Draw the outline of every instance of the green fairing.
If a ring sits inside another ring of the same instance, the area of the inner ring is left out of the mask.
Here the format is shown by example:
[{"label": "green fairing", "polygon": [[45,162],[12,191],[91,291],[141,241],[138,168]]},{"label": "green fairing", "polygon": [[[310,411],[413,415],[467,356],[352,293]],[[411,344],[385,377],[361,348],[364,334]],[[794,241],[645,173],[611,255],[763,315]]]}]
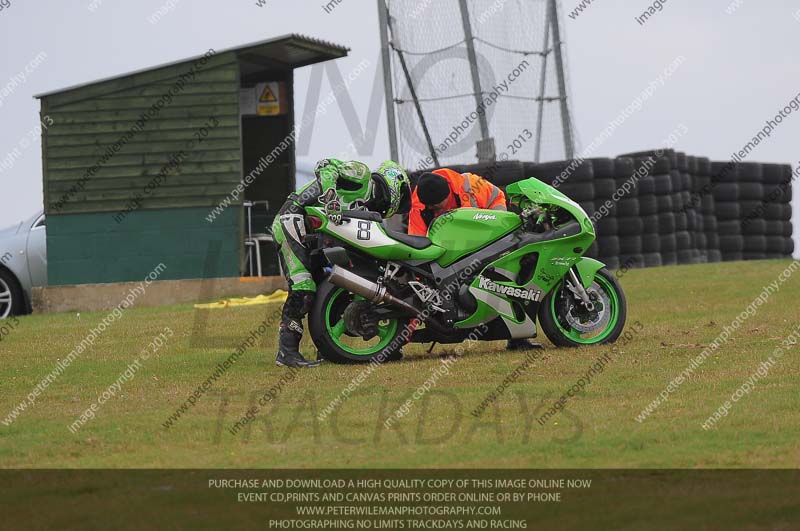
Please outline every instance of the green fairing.
[{"label": "green fairing", "polygon": [[521,223],[519,216],[510,212],[468,208],[463,208],[450,211],[435,219],[428,231],[428,237],[434,245],[440,246],[445,250],[438,261],[439,265],[446,267],[463,257],[479,249],[511,232],[519,227]]},{"label": "green fairing", "polygon": [[579,277],[584,287],[588,288],[591,286],[595,279],[597,272],[605,266],[602,262],[588,257],[582,257],[576,265]]},{"label": "green fairing", "polygon": [[[419,282],[426,277],[415,273],[428,271],[426,286],[434,285],[444,300],[454,302],[434,309],[449,317],[444,326],[465,331],[493,323],[505,328],[505,333],[514,338],[533,337],[541,330],[558,346],[582,346],[616,341],[624,326],[626,313],[625,297],[616,280],[598,260],[582,257],[596,237],[591,219],[582,208],[555,188],[532,178],[508,186],[506,192],[511,212],[464,208],[447,212],[432,223],[428,233],[429,245],[417,250],[391,235],[380,222],[344,217],[342,224],[337,225],[327,218],[323,208],[306,206],[306,214],[313,218],[314,231],[335,237],[347,248],[355,249],[380,261],[395,261],[417,280],[414,291],[423,304],[436,299],[421,294]],[[326,348],[331,360],[370,360],[385,348],[396,356],[397,325],[408,316],[402,314],[377,327],[377,344],[366,348],[351,346],[342,319],[331,315],[330,306],[341,294],[331,291],[328,284],[329,306],[321,312],[325,325],[319,333],[332,341]],[[571,270],[587,292],[581,294],[569,286]],[[411,289],[394,286],[395,291],[408,302],[412,300]],[[422,334],[419,340],[425,341],[441,333],[433,329],[433,336]],[[434,321],[425,321],[425,331]],[[477,260],[469,264],[472,255]]]},{"label": "green fairing", "polygon": [[[539,257],[535,271],[530,281],[520,286],[512,282],[495,281],[495,285],[528,290],[533,289],[541,292],[539,300],[558,284],[571,267],[576,266],[585,287],[589,287],[593,282],[596,272],[605,266],[598,261],[581,256],[595,239],[594,226],[585,211],[576,203],[553,187],[532,178],[507,186],[506,191],[510,203],[522,209],[534,204],[547,204],[559,206],[570,212],[580,224],[582,230],[578,234],[558,239],[529,244],[489,264],[482,272],[490,268],[502,269],[511,273],[515,276],[521,271],[520,259],[527,254],[538,253]],[[455,323],[456,328],[469,328],[488,322],[500,314],[516,323],[522,322],[511,315],[499,312],[484,301],[478,300],[478,306],[475,312],[466,319]],[[471,283],[471,289],[484,291],[480,287],[481,274]],[[499,212],[505,214],[519,218],[515,214]]]},{"label": "green fairing", "polygon": [[[445,250],[440,247],[432,245],[424,249],[415,249],[388,236],[382,224],[374,221],[359,220],[353,219],[347,221],[341,225],[336,225],[327,219],[322,208],[315,207],[306,207],[306,215],[316,217],[322,221],[322,225],[317,231],[342,239],[351,245],[377,258],[385,260],[434,260],[440,257]],[[359,233],[364,237],[359,239]]]},{"label": "green fairing", "polygon": [[[559,284],[574,266],[584,287],[589,288],[594,281],[597,272],[605,266],[601,262],[581,256],[595,239],[594,226],[585,211],[576,203],[553,187],[532,178],[507,186],[508,202],[521,210],[533,205],[555,205],[568,211],[580,225],[581,231],[574,235],[532,243],[503,256],[486,266],[469,286],[474,295],[484,293],[493,298],[498,297],[510,302],[515,298],[497,292],[498,289],[522,290],[535,296],[535,301],[539,301]],[[307,207],[307,213],[315,213],[323,222],[321,231],[344,239],[354,246],[378,258],[388,260],[436,260],[441,267],[446,267],[515,231],[521,224],[520,216],[512,212],[465,208],[450,211],[434,220],[427,234],[433,245],[421,250],[412,248],[389,237],[379,223],[361,221],[365,228],[367,223],[371,232],[370,245],[366,245],[351,234],[352,228],[332,225],[318,209]],[[509,306],[506,312],[476,297],[477,307],[469,317],[454,324],[458,328],[473,328],[500,316],[520,325],[526,321],[517,317]],[[539,255],[533,276],[525,284],[517,284],[513,281],[492,280],[492,289],[481,288],[481,278],[490,269],[503,272],[516,279],[521,269],[521,259],[532,252]]]},{"label": "green fairing", "polygon": [[523,208],[532,203],[537,204],[548,204],[560,206],[568,211],[578,220],[586,234],[591,235],[592,242],[595,235],[594,226],[586,213],[580,206],[557,189],[534,178],[531,178],[506,186],[506,193],[509,203]]}]

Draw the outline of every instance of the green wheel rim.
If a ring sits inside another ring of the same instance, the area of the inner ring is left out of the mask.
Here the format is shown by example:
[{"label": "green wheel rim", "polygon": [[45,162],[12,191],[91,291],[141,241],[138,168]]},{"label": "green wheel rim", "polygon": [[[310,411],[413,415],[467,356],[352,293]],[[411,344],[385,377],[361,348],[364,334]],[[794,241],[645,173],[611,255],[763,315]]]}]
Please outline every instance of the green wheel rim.
[{"label": "green wheel rim", "polygon": [[[604,330],[598,335],[588,338],[582,337],[580,332],[570,327],[563,327],[556,310],[556,295],[552,296],[550,302],[550,311],[554,322],[563,335],[574,342],[586,345],[590,345],[600,343],[610,335],[616,326],[619,318],[619,297],[612,283],[607,279],[601,275],[597,275],[595,281],[605,292],[609,298],[609,303],[611,314],[608,322]],[[564,288],[562,283],[559,289]]]},{"label": "green wheel rim", "polygon": [[343,289],[338,288],[328,300],[325,310],[325,324],[327,332],[332,341],[340,348],[350,354],[360,356],[371,356],[378,353],[390,343],[398,327],[398,320],[390,320],[385,324],[378,324],[378,336],[379,341],[374,345],[359,349],[342,342],[342,337],[348,337],[345,332],[345,325],[341,313],[343,312],[335,312],[339,315],[332,315],[332,311],[337,304],[342,304],[342,297],[346,298],[348,302],[359,299]]}]

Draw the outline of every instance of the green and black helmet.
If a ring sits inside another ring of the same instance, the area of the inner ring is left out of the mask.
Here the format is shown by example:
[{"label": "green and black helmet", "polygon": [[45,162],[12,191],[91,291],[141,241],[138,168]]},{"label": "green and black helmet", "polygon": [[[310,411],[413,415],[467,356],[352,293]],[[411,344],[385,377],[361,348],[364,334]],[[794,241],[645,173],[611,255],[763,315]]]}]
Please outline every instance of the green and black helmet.
[{"label": "green and black helmet", "polygon": [[403,214],[410,211],[411,199],[410,181],[404,169],[396,162],[389,160],[382,163],[372,175],[375,184],[373,198],[367,205],[367,209],[380,212],[386,219],[396,214]]},{"label": "green and black helmet", "polygon": [[316,164],[315,174],[320,183],[322,196],[331,189],[335,189],[344,210],[351,210],[362,209],[373,196],[374,183],[368,166],[358,161],[341,161],[334,159],[323,159]]}]

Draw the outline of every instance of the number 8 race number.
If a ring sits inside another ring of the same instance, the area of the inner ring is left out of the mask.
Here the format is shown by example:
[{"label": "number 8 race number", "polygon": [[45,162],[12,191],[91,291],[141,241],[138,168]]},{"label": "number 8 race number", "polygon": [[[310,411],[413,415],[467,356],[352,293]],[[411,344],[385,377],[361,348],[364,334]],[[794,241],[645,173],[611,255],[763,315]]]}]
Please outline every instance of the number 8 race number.
[{"label": "number 8 race number", "polygon": [[357,239],[364,241],[370,239],[370,235],[371,221],[358,221],[358,226]]}]

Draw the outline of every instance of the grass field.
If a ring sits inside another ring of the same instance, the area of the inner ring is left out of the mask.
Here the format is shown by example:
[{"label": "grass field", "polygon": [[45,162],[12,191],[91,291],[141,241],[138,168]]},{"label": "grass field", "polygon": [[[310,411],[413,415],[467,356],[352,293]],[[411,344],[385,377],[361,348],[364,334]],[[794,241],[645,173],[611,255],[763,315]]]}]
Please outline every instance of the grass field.
[{"label": "grass field", "polygon": [[[790,278],[644,422],[634,419],[752,300],[790,264],[789,260],[671,267],[629,271],[620,278],[628,298],[630,340],[611,346],[574,350],[556,349],[543,338],[544,350],[478,419],[469,413],[527,358],[524,352],[506,353],[501,342],[470,344],[433,386],[391,430],[384,427],[384,421],[455,352],[453,347],[437,346],[430,355],[420,344],[407,347],[405,361],[378,367],[334,412],[319,420],[324,409],[364,367],[328,365],[297,373],[251,424],[233,436],[228,430],[259,397],[291,373],[274,365],[275,333],[271,330],[214,383],[168,430],[163,424],[266,316],[280,310],[276,305],[216,310],[201,315],[189,305],[127,310],[11,423],[7,416],[53,368],[105,317],[105,312],[24,317],[0,342],[0,420],[0,466],[7,468],[46,467],[484,467],[580,468],[585,467],[796,467],[800,460],[800,365],[792,348],[710,431],[700,425],[742,385],[800,323],[800,278]],[[173,334],[90,420],[74,432],[68,428],[167,326]],[[611,359],[565,410],[541,425],[535,420],[602,356]],[[313,356],[313,345],[305,338],[303,353]]]}]

